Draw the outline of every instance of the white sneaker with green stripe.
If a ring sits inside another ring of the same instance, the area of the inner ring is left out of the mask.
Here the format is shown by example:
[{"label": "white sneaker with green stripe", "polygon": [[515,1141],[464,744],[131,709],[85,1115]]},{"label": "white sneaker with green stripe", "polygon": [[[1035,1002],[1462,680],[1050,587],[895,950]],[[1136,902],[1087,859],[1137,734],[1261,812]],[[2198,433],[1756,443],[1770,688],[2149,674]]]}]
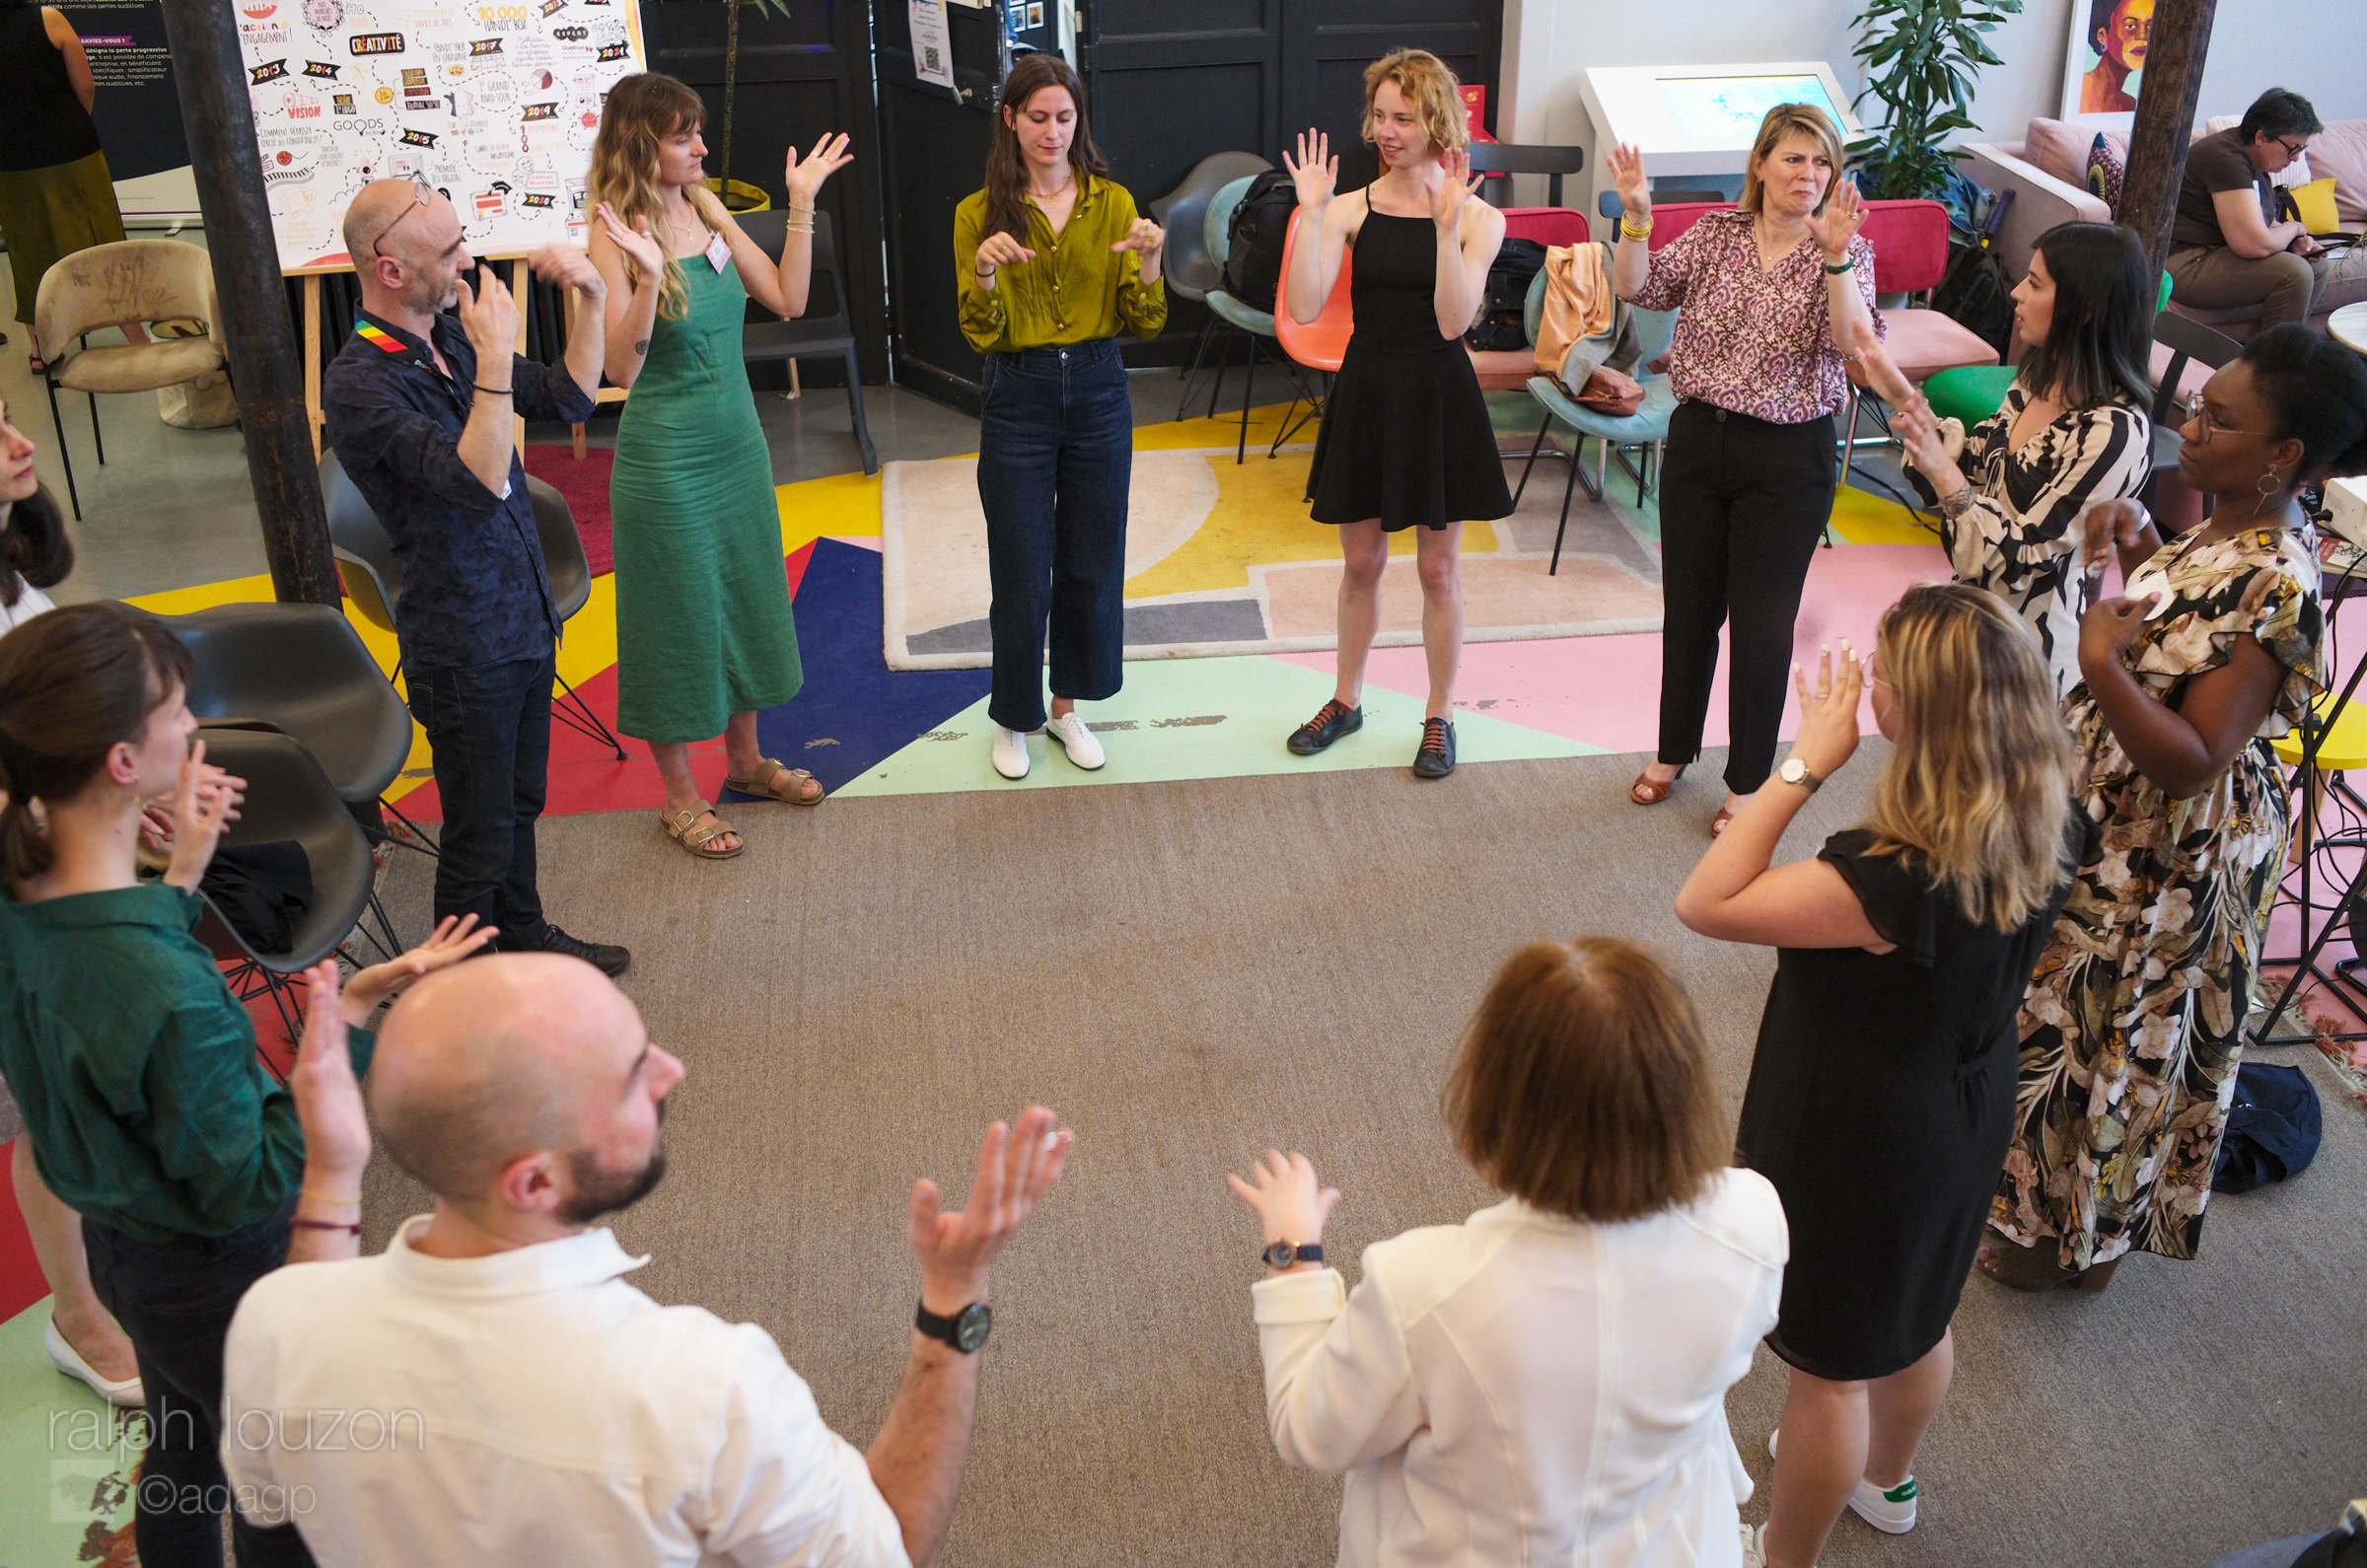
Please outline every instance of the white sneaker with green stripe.
[{"label": "white sneaker with green stripe", "polygon": [[[1886,1532],[1897,1534],[1910,1532],[1915,1526],[1917,1489],[1915,1478],[1910,1474],[1894,1487],[1882,1489],[1861,1478],[1855,1487],[1848,1506],[1871,1526]],[[1770,1459],[1776,1454],[1779,1431],[1771,1431],[1767,1443]]]}]

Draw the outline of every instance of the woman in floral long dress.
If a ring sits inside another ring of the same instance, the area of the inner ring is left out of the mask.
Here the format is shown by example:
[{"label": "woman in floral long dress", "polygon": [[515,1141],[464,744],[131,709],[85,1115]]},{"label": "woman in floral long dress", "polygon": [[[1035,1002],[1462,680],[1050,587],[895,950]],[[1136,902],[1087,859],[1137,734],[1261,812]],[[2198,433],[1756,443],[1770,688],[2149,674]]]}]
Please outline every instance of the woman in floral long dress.
[{"label": "woman in floral long dress", "polygon": [[2295,505],[2294,490],[2323,476],[2367,469],[2367,366],[2302,327],[2265,331],[2209,383],[2183,433],[2182,477],[2216,502],[2209,524],[2168,546],[2133,501],[2097,509],[2086,543],[2091,570],[2099,570],[2109,535],[2130,582],[2128,596],[2098,603],[2081,623],[2080,680],[2063,704],[2080,753],[2081,805],[2101,829],[2024,999],[2016,1127],[1981,1258],[1983,1271],[2016,1288],[2102,1287],[2128,1250],[2193,1257],[2238,1061],[2266,920],[2283,866],[2290,813],[2269,739],[2286,732],[2322,685],[2320,576],[2313,532]]}]

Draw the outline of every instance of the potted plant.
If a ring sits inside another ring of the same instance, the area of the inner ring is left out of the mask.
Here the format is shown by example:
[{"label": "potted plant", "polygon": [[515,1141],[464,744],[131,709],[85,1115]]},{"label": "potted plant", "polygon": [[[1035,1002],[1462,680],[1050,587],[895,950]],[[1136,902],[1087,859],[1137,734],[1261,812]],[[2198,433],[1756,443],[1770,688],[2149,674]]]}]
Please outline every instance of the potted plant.
[{"label": "potted plant", "polygon": [[791,13],[785,0],[721,0],[727,9],[724,80],[724,107],[719,144],[722,174],[703,182],[719,194],[728,210],[740,212],[763,209],[769,205],[769,198],[761,187],[730,178],[736,93],[741,9],[750,5],[787,21]]},{"label": "potted plant", "polygon": [[2002,63],[1982,37],[2023,7],[2023,0],[1868,0],[1854,21],[1860,33],[1852,53],[1862,62],[1865,82],[1852,105],[1876,97],[1887,110],[1885,125],[1854,140],[1850,149],[1860,184],[1869,196],[1892,199],[1944,196],[1959,153],[1940,144],[1952,132],[1976,128],[1968,111],[1979,68]]}]

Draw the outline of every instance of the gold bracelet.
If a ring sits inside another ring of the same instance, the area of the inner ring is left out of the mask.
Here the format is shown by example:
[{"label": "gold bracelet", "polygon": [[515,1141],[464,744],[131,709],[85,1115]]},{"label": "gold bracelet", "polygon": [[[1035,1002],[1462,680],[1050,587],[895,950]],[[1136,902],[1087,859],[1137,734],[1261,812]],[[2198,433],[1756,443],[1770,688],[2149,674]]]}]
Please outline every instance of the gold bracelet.
[{"label": "gold bracelet", "polygon": [[350,1198],[341,1198],[299,1186],[300,1197],[309,1197],[334,1204],[352,1206],[359,1206],[361,1200],[358,1194]]},{"label": "gold bracelet", "polygon": [[1648,219],[1640,229],[1634,226],[1623,212],[1619,221],[1620,232],[1624,237],[1642,240],[1650,237],[1653,226]]}]

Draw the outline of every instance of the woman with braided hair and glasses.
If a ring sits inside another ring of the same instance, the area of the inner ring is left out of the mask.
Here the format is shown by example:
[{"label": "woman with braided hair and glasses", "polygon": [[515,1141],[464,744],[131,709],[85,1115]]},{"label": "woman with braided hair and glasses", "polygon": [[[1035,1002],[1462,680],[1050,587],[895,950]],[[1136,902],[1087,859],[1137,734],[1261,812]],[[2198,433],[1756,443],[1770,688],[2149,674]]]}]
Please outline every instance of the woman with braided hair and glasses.
[{"label": "woman with braided hair and glasses", "polygon": [[2127,582],[2122,596],[2099,602],[2081,621],[2079,681],[2063,701],[2077,749],[2078,806],[2099,828],[2023,1003],[2017,1119],[1979,1266],[2013,1288],[2102,1290],[2127,1251],[2194,1257],[2269,912],[2283,866],[2290,823],[2283,775],[2268,743],[2302,718],[2323,682],[2321,578],[2314,536],[2295,493],[2331,475],[2367,472],[2367,363],[2291,322],[2262,332],[2205,386],[2182,431],[2181,479],[2215,502],[2206,525],[2166,544],[2138,504],[2121,500],[2091,514],[2084,551],[2092,575],[2115,549]]}]

